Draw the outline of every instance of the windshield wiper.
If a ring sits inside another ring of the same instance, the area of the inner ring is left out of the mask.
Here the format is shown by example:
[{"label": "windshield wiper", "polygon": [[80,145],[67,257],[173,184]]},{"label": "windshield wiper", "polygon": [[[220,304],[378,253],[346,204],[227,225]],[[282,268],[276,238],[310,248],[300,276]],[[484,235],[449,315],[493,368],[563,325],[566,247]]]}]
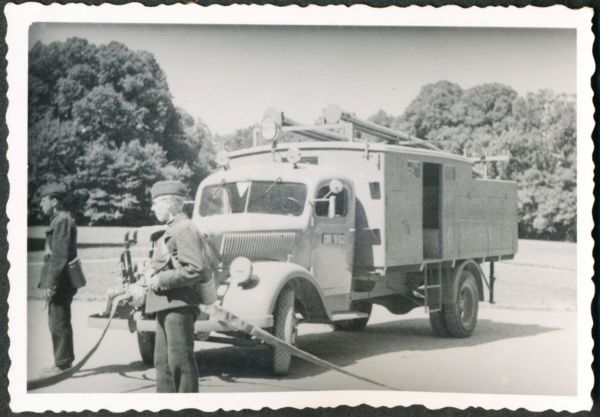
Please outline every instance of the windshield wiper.
[{"label": "windshield wiper", "polygon": [[261,194],[257,200],[254,201],[259,201],[269,194],[275,185],[282,182],[282,181],[281,177],[278,177],[273,183],[269,185],[269,186],[262,195]]}]

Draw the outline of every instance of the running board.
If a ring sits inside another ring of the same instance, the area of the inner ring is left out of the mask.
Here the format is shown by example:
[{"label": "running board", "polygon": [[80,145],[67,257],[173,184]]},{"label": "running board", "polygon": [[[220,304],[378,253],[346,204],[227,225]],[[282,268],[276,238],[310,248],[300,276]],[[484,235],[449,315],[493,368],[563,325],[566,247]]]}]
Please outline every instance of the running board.
[{"label": "running board", "polygon": [[332,315],[332,320],[333,322],[357,319],[368,318],[369,314],[363,312],[353,311],[350,311],[346,312],[336,313]]}]

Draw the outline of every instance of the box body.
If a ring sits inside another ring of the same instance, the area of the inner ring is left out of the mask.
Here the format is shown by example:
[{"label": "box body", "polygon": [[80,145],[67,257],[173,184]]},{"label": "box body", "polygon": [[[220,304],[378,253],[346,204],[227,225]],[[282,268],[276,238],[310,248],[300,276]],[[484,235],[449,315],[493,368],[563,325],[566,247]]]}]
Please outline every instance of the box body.
[{"label": "box body", "polygon": [[[372,269],[421,264],[429,260],[492,259],[513,257],[517,250],[517,191],[515,182],[477,179],[473,177],[473,163],[466,158],[442,152],[383,144],[347,143],[300,142],[292,144],[302,152],[302,162],[333,168],[350,175],[354,182],[356,199],[355,248],[354,269]],[[274,156],[270,147],[259,147],[232,153],[231,166],[272,162],[274,158],[284,159],[288,144],[280,144],[278,153]]]}]

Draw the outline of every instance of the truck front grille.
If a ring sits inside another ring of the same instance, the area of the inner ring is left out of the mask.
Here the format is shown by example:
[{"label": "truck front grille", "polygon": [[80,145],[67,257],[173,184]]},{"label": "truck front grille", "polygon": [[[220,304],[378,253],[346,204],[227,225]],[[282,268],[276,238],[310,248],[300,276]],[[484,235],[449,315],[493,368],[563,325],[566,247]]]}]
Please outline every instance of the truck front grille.
[{"label": "truck front grille", "polygon": [[223,235],[220,247],[220,252],[224,263],[229,264],[236,256],[244,256],[250,259],[269,259],[285,261],[288,255],[292,253],[294,248],[295,232],[257,232],[255,233],[227,233]]}]

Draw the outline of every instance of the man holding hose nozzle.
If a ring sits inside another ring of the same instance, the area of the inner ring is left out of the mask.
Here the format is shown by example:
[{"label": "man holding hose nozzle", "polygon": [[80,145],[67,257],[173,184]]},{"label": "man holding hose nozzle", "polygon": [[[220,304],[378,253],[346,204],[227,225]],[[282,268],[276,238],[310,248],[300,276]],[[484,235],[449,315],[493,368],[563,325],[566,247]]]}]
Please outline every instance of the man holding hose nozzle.
[{"label": "man holding hose nozzle", "polygon": [[198,373],[194,357],[194,323],[199,313],[199,304],[209,305],[217,301],[216,288],[211,272],[215,265],[208,256],[204,238],[183,211],[184,198],[188,195],[184,184],[178,181],[159,181],[152,186],[151,193],[153,202],[152,209],[157,219],[162,223],[167,223],[168,227],[164,235],[156,242],[150,269],[144,272],[144,277],[149,288],[145,303],[145,313],[156,313],[156,335],[154,357],[154,362],[157,374],[157,392],[198,392]]}]

